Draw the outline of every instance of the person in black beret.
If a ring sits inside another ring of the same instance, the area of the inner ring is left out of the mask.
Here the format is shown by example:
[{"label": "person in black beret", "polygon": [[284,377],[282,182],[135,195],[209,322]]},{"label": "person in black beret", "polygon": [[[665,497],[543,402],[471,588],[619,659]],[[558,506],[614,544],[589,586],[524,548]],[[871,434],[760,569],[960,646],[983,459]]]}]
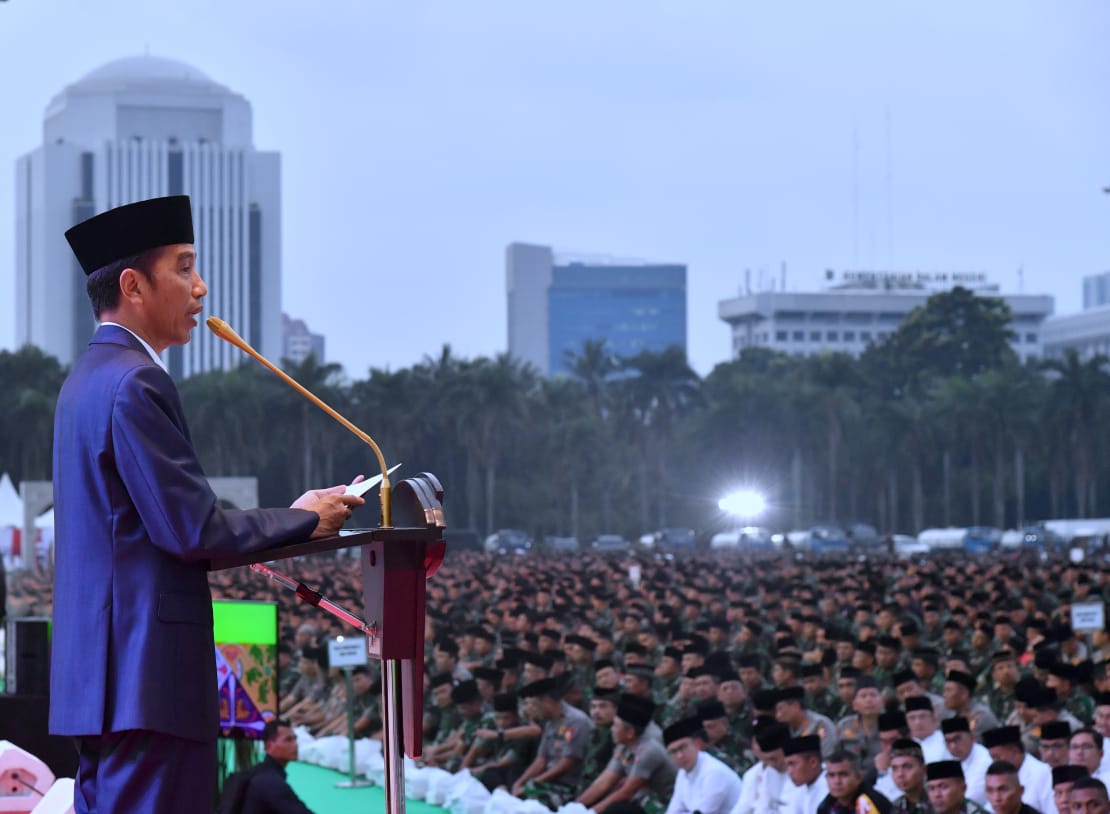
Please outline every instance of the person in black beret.
[{"label": "person in black beret", "polygon": [[830,754],[836,748],[838,741],[836,726],[826,717],[806,709],[804,705],[804,690],[800,685],[779,690],[775,698],[774,713],[776,720],[787,725],[794,737],[813,735],[819,737],[822,743],[822,754]]},{"label": "person in black beret", "polygon": [[1021,676],[1014,651],[1009,648],[996,649],[992,655],[990,672],[991,680],[987,701],[988,705],[998,721],[1005,722],[1013,711],[1014,701],[1014,689]]},{"label": "person in black beret", "polygon": [[1094,714],[1094,702],[1090,697],[1078,689],[1077,672],[1075,667],[1069,663],[1057,661],[1049,669],[1049,674],[1046,685],[1055,692],[1057,697],[1067,711],[1080,721],[1084,726],[1088,726],[1093,722]]},{"label": "person in black beret", "polygon": [[513,796],[539,800],[550,808],[556,809],[573,799],[580,781],[589,738],[593,725],[589,717],[563,700],[564,692],[561,684],[556,678],[545,678],[522,687],[520,692],[526,716],[533,722],[542,726],[542,733],[535,758],[512,785]]},{"label": "person in black beret", "polygon": [[1091,776],[1085,767],[1076,765],[1063,765],[1052,768],[1052,781],[1055,805],[1059,814],[1070,812],[1069,803],[1069,794],[1076,781]]},{"label": "person in black beret", "polygon": [[86,277],[86,290],[98,327],[61,388],[54,410],[54,578],[49,732],[77,739],[76,810],[192,812],[210,809],[217,773],[218,702],[208,562],[336,534],[362,499],[344,494],[345,486],[307,491],[287,509],[227,510],[219,506],[194,450],[177,389],[161,357],[169,348],[189,343],[208,290],[197,269],[190,199],[181,195],[135,202],[103,212],[68,229],[65,236]]},{"label": "person in black beret", "polygon": [[988,706],[974,697],[976,686],[976,679],[968,673],[960,670],[950,670],[946,676],[943,693],[944,705],[947,711],[946,715],[961,715],[969,720],[973,733],[984,731],[998,726],[999,722]]},{"label": "person in black beret", "polygon": [[615,744],[623,750],[621,759],[615,757],[597,779],[577,797],[576,801],[600,814],[610,805],[623,802],[634,802],[643,807],[645,811],[660,814],[664,810],[674,788],[676,770],[661,742],[653,737],[645,737],[645,731],[652,722],[655,705],[650,701],[626,694],[621,694],[612,731]]},{"label": "person in black beret", "polygon": [[813,735],[790,737],[783,748],[788,776],[795,786],[794,810],[798,812],[815,812],[828,793],[828,786],[824,776],[821,753],[822,744],[820,737]]},{"label": "person in black beret", "polygon": [[[987,770],[986,791],[989,804],[997,809],[998,805],[992,795],[992,784],[1000,789],[1004,786],[1008,789],[1008,780],[996,778],[992,779],[992,775],[1007,774],[1004,767],[1010,766],[1021,789],[1020,800],[1038,811],[1051,811],[1054,804],[1051,783],[1051,769],[1042,762],[1026,754],[1022,741],[1020,728],[1016,726],[1003,726],[984,732],[981,737],[982,743],[988,750],[994,762]],[[996,769],[1000,763],[1004,766]]]},{"label": "person in black beret", "polygon": [[976,741],[970,730],[970,725],[967,719],[961,716],[954,716],[941,721],[941,729],[947,749],[952,757],[959,761],[963,772],[966,789],[965,796],[980,806],[986,806],[985,783],[985,776],[992,759],[986,747]]},{"label": "person in black beret", "polygon": [[497,693],[493,699],[493,729],[478,729],[475,742],[463,760],[462,767],[467,769],[491,791],[501,786],[509,786],[524,770],[530,761],[536,743],[535,738],[512,734],[520,729],[519,702],[517,693]]},{"label": "person in black beret", "polygon": [[1072,732],[1072,728],[1068,722],[1056,720],[1041,725],[1038,746],[1038,757],[1051,768],[1069,765],[1069,742]]},{"label": "person in black beret", "polygon": [[589,738],[582,776],[576,793],[580,793],[597,779],[607,766],[612,756],[615,746],[611,732],[613,722],[616,716],[618,702],[621,695],[619,688],[608,689],[595,686],[590,693],[591,697],[589,708],[590,717],[594,727]]},{"label": "person in black beret", "polygon": [[422,760],[425,765],[439,767],[452,772],[460,768],[464,757],[475,743],[476,734],[480,727],[483,701],[475,680],[471,679],[456,683],[451,690],[451,701],[454,707],[457,724],[453,730],[424,750]]},{"label": "person in black beret", "polygon": [[[714,756],[706,748],[706,735],[700,717],[689,717],[676,722],[663,730],[663,741],[671,760],[678,770],[673,790],[666,811],[670,814],[729,814],[739,798],[741,790],[741,779],[731,767]],[[696,782],[692,777],[696,773]]]},{"label": "person in black beret", "polygon": [[984,810],[980,805],[968,797],[966,779],[960,763],[954,760],[941,760],[926,765],[926,788],[928,802],[935,814],[981,814]]},{"label": "person in black beret", "polygon": [[830,690],[827,685],[825,669],[822,664],[802,663],[799,669],[799,677],[805,692],[805,706],[832,721],[836,721],[843,716],[843,706],[837,695]]},{"label": "person in black beret", "polygon": [[695,708],[695,717],[701,721],[705,744],[703,748],[711,755],[727,765],[739,775],[752,765],[749,740],[731,727],[727,710],[717,698],[698,702]]}]

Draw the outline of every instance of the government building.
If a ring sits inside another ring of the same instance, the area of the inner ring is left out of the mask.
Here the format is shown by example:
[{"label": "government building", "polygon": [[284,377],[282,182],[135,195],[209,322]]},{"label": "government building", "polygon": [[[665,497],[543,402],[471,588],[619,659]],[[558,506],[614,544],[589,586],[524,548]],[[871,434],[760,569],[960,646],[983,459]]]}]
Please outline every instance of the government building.
[{"label": "government building", "polygon": [[746,348],[761,347],[793,355],[808,355],[821,352],[842,352],[858,357],[869,344],[882,342],[894,332],[909,313],[939,291],[960,285],[981,295],[1003,299],[1012,311],[1013,348],[1021,359],[1039,358],[1042,354],[1044,321],[1054,312],[1054,297],[1047,295],[1002,294],[979,273],[928,274],[883,272],[842,272],[839,283],[817,292],[764,291],[718,301],[718,315],[731,329],[731,354],[734,359]]},{"label": "government building", "polygon": [[[266,356],[277,359],[282,351],[281,277],[280,154],[254,149],[250,102],[187,64],[147,55],[116,60],[94,70],[56,94],[45,110],[42,144],[16,161],[16,345],[33,344],[68,366],[82,353],[96,326],[85,293],[86,278],[63,237],[67,228],[105,210],[142,199],[183,193],[191,196],[199,270],[209,288],[204,313],[219,316]],[[229,369],[241,363],[242,353],[201,327],[187,346],[170,348],[164,355],[172,376],[179,379],[212,369]]]}]

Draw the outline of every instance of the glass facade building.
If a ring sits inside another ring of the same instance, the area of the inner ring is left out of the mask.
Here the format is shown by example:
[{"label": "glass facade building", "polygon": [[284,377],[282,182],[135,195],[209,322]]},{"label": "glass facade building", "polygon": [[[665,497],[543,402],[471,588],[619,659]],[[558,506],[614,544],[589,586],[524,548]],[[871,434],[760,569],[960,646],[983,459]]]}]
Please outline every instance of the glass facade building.
[{"label": "glass facade building", "polygon": [[568,372],[567,355],[580,353],[587,341],[603,341],[609,353],[618,356],[632,356],[644,351],[659,352],[675,345],[686,352],[686,266],[679,264],[656,264],[597,258],[559,256],[547,247],[512,243],[506,253],[508,308],[509,353],[549,376]]},{"label": "glass facade building", "polygon": [[580,353],[586,340],[603,340],[609,352],[617,356],[633,356],[643,351],[660,352],[674,345],[686,350],[686,270],[684,266],[602,266],[576,264],[554,267],[552,285],[548,290],[549,348],[547,371],[550,375],[567,372],[567,353]]}]

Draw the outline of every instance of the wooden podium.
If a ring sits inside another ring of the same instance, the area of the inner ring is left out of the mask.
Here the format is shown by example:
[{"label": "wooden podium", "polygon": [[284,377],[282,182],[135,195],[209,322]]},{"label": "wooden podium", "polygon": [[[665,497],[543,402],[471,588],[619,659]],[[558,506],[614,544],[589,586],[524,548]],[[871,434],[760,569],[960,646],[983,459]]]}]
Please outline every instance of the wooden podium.
[{"label": "wooden podium", "polygon": [[[403,755],[418,759],[422,748],[424,647],[426,580],[442,563],[446,548],[444,538],[443,489],[433,474],[425,473],[400,482],[393,489],[391,509],[394,526],[343,531],[337,536],[211,562],[210,571],[247,565],[294,590],[302,600],[331,613],[366,634],[369,657],[382,661],[383,755],[385,759],[385,797],[390,814],[403,814],[405,806],[403,767]],[[262,563],[356,546],[360,548],[365,619],[360,618],[303,584],[275,572]]]}]

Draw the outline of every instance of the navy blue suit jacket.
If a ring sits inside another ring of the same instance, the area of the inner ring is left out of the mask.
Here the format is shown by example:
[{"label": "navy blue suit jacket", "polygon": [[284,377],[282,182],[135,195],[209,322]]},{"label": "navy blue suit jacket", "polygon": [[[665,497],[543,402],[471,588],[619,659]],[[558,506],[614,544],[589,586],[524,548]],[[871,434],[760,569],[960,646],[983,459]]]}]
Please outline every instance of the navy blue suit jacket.
[{"label": "navy blue suit jacket", "polygon": [[195,455],[176,388],[171,379],[129,332],[116,326],[101,326],[63,385],[56,407],[53,463],[55,506],[55,583],[51,681],[50,732],[61,735],[89,735],[133,729],[151,730],[199,741],[214,741],[219,733],[211,603],[206,564],[213,556],[264,549],[309,538],[319,518],[314,512],[295,509],[221,510]]}]

